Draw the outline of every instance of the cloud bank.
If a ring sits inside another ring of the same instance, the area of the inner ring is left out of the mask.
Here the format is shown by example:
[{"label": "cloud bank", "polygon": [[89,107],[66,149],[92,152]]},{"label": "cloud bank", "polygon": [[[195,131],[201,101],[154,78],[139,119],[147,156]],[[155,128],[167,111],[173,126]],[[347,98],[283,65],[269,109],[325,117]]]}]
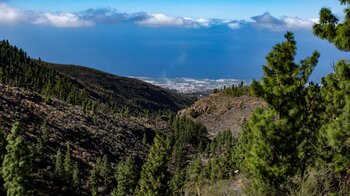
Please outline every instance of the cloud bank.
[{"label": "cloud bank", "polygon": [[273,17],[270,13],[267,12],[261,15],[252,17],[253,21],[231,20],[201,18],[175,17],[160,13],[147,13],[143,12],[135,13],[123,13],[111,8],[95,9],[90,9],[79,12],[36,12],[28,10],[23,10],[11,7],[3,3],[0,3],[0,24],[14,25],[15,24],[30,24],[51,26],[61,28],[86,27],[101,24],[107,24],[130,23],[143,26],[154,27],[167,27],[190,28],[211,28],[221,26],[234,30],[242,28],[246,26],[251,26],[255,28],[276,31],[307,29],[311,29],[311,28],[315,21],[311,19],[303,19],[296,17],[292,17],[284,16],[280,18]]},{"label": "cloud bank", "polygon": [[310,20],[302,19],[297,17],[293,17],[283,16],[283,17],[279,19],[275,17],[272,16],[269,12],[265,12],[264,14],[257,16],[252,17],[253,21],[252,25],[258,28],[271,30],[274,31],[292,30],[305,29],[310,29],[316,21],[313,19],[308,19]]}]

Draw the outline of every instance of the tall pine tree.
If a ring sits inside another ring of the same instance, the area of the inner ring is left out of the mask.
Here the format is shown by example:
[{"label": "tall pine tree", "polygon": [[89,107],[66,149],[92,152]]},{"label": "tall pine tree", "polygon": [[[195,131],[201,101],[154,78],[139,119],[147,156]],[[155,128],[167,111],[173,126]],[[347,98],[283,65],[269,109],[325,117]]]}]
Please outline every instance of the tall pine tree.
[{"label": "tall pine tree", "polygon": [[133,156],[129,156],[126,160],[119,163],[116,170],[115,178],[117,182],[117,188],[114,189],[112,195],[115,196],[133,195],[135,189],[137,185],[139,173],[137,171],[135,160]]},{"label": "tall pine tree", "polygon": [[[321,130],[319,140],[321,145],[320,152],[324,163],[335,172],[339,172],[345,175],[350,166],[350,112],[350,60],[340,60],[334,67],[334,73],[328,74],[322,81],[322,96],[325,107],[325,112],[323,118],[324,125]],[[320,10],[320,23],[314,25],[314,31],[315,35],[332,43],[339,49],[345,51],[350,51],[350,0],[340,0],[340,3],[348,7],[344,10],[345,17],[341,24],[338,19],[327,7]]]},{"label": "tall pine tree", "polygon": [[305,157],[302,153],[305,149],[309,149],[305,141],[309,138],[307,127],[304,122],[308,115],[306,105],[307,102],[305,96],[307,92],[306,85],[311,74],[318,61],[319,55],[316,51],[312,56],[305,59],[298,64],[294,62],[296,51],[296,43],[293,33],[287,32],[285,35],[286,41],[276,45],[266,58],[267,64],[263,66],[264,76],[261,82],[253,81],[251,91],[253,95],[263,98],[268,104],[268,108],[264,110],[260,109],[254,112],[248,123],[249,128],[251,131],[250,139],[246,145],[250,147],[245,153],[245,164],[260,183],[271,186],[278,191],[284,189],[280,186],[284,184],[289,177],[299,173],[303,174],[309,157]]},{"label": "tall pine tree", "polygon": [[63,157],[62,153],[60,149],[58,149],[55,157],[55,174],[57,177],[61,178],[64,176],[65,170],[64,172],[63,161]]},{"label": "tall pine tree", "polygon": [[168,159],[166,142],[164,138],[158,133],[157,133],[154,139],[154,143],[150,149],[148,157],[146,163],[142,166],[141,177],[139,184],[139,195],[154,196],[164,195],[166,192],[168,187],[167,186],[168,179],[167,178],[167,165]]},{"label": "tall pine tree", "polygon": [[4,158],[2,165],[2,172],[4,180],[4,186],[7,192],[7,196],[25,196],[29,194],[28,185],[29,175],[30,171],[30,167],[28,158],[29,152],[23,138],[19,132],[19,123],[15,123],[12,128],[11,133],[6,137],[7,143],[6,149],[7,153]]}]

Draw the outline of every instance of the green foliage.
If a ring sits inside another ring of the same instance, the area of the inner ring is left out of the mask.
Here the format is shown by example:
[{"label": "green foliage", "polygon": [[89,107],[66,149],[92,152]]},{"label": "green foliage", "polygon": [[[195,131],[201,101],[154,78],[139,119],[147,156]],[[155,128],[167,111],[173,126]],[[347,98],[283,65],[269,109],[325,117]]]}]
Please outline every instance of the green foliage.
[{"label": "green foliage", "polygon": [[81,189],[81,185],[80,172],[77,162],[72,160],[71,155],[71,149],[69,143],[67,143],[66,148],[66,153],[64,157],[60,149],[58,149],[55,158],[55,174],[57,182],[60,184],[68,187],[69,194],[76,193],[74,194],[79,194]]},{"label": "green foliage", "polygon": [[231,179],[234,177],[237,166],[236,162],[239,162],[234,155],[236,151],[236,146],[230,130],[226,130],[228,131],[223,131],[216,135],[211,141],[206,144],[205,152],[203,153],[200,152],[190,163],[188,167],[186,167],[186,175],[180,177],[186,178],[185,190],[192,192],[194,187],[197,189],[206,185],[222,180]]},{"label": "green foliage", "polygon": [[42,135],[41,134],[41,138],[45,144],[46,143],[49,141],[50,137],[49,132],[47,127],[47,123],[48,122],[44,121],[40,128]]},{"label": "green foliage", "polygon": [[335,67],[335,73],[330,74],[322,80],[323,87],[321,92],[326,104],[326,111],[324,118],[324,122],[330,122],[322,127],[319,140],[322,146],[328,146],[320,152],[328,162],[327,165],[332,168],[337,172],[345,172],[349,168],[350,162],[350,156],[348,155],[350,151],[350,134],[348,130],[350,130],[350,101],[349,97],[350,89],[350,63],[343,61],[339,61]]},{"label": "green foliage", "polygon": [[[252,135],[250,148],[245,155],[245,161],[252,174],[262,181],[274,184],[277,186],[281,183],[285,181],[287,177],[294,175],[299,165],[296,165],[297,155],[295,144],[281,141],[284,139],[290,139],[284,133],[283,129],[286,121],[282,121],[278,123],[274,122],[276,116],[276,112],[270,109],[265,111],[261,110],[255,111],[249,121],[249,126],[252,132]],[[292,139],[287,141],[293,142]]]},{"label": "green foliage", "polygon": [[74,189],[78,194],[80,189],[81,184],[80,173],[77,162],[74,162],[73,166],[72,177],[72,185]]},{"label": "green foliage", "polygon": [[[36,61],[30,58],[23,50],[9,44],[9,42],[4,40],[0,42],[0,83],[21,87],[29,88],[43,94],[47,103],[51,103],[51,98],[54,97],[74,105],[82,105],[86,102],[92,102],[85,90],[83,86],[58,72],[52,68],[46,66],[40,61]],[[95,104],[91,110],[96,111],[96,106]]]},{"label": "green foliage", "polygon": [[134,157],[133,156],[129,156],[126,160],[119,163],[116,170],[115,178],[117,182],[117,188],[114,189],[112,195],[115,196],[133,195],[134,191],[136,187],[137,186],[139,173],[138,173]]},{"label": "green foliage", "polygon": [[70,144],[68,143],[67,142],[66,148],[67,148],[64,160],[64,170],[66,174],[73,174],[71,173],[72,171],[72,167],[71,152]]},{"label": "green foliage", "polygon": [[[290,177],[298,173],[303,174],[305,170],[307,163],[311,161],[314,154],[315,153],[310,146],[310,140],[314,141],[316,137],[314,133],[319,126],[311,126],[311,123],[317,123],[319,116],[309,118],[309,113],[313,112],[311,107],[314,97],[307,96],[309,91],[314,92],[318,92],[315,86],[305,87],[309,77],[317,63],[319,56],[318,52],[314,52],[312,56],[306,59],[301,61],[299,65],[293,62],[296,54],[296,44],[293,33],[289,32],[285,34],[286,41],[276,45],[266,58],[267,64],[263,66],[264,76],[261,82],[253,81],[251,88],[252,94],[263,98],[269,104],[266,110],[259,109],[254,112],[248,122],[250,133],[240,136],[249,138],[240,139],[241,145],[247,146],[239,148],[244,151],[244,162],[245,166],[258,181],[260,185],[264,184],[277,190],[283,191],[283,186]],[[242,141],[248,142],[246,144],[242,143]]]},{"label": "green foliage", "polygon": [[174,145],[189,144],[191,144],[197,147],[199,146],[199,143],[203,142],[207,142],[207,135],[208,133],[206,129],[202,124],[194,122],[188,118],[184,118],[180,117],[181,118],[175,118],[173,121],[172,126],[174,134],[174,140],[178,143]]},{"label": "green foliage", "polygon": [[89,182],[91,186],[91,190],[92,196],[97,196],[98,194],[98,179],[96,167],[95,167],[90,171]]},{"label": "green foliage", "polygon": [[98,187],[104,187],[106,192],[111,191],[113,182],[113,171],[106,155],[104,155],[102,159],[100,157],[96,160],[96,164],[90,172],[90,176],[89,180],[92,187],[92,191],[93,195],[97,195],[98,193]]},{"label": "green foliage", "polygon": [[347,7],[344,11],[345,17],[342,23],[339,23],[339,19],[333,14],[329,8],[322,8],[320,11],[320,18],[319,23],[315,24],[313,27],[314,34],[322,39],[325,39],[332,43],[340,50],[346,51],[350,51],[350,12],[349,1],[347,0],[340,0],[341,4],[346,5],[347,5]]},{"label": "green foliage", "polygon": [[96,127],[97,123],[97,116],[95,114],[93,117],[93,123]]},{"label": "green foliage", "polygon": [[171,119],[171,123],[173,132],[169,139],[173,150],[172,153],[172,162],[178,166],[183,167],[183,165],[187,159],[187,151],[186,147],[191,144],[195,149],[199,149],[199,145],[205,145],[208,141],[208,134],[207,130],[204,126],[189,119],[180,117],[181,118],[175,118]]},{"label": "green foliage", "polygon": [[143,133],[142,144],[145,145],[147,144],[147,137],[145,132]]},{"label": "green foliage", "polygon": [[2,173],[4,181],[4,186],[7,192],[7,196],[25,196],[30,194],[28,187],[28,183],[30,171],[30,167],[28,157],[29,152],[23,138],[19,133],[19,124],[15,123],[12,128],[11,133],[6,137],[7,143],[6,149],[7,153],[4,158],[2,165]]},{"label": "green foliage", "polygon": [[317,169],[311,169],[307,174],[305,178],[297,178],[294,180],[299,181],[300,186],[296,188],[291,188],[291,195],[299,196],[314,195],[349,195],[349,189],[348,185],[349,181],[348,179],[344,179],[342,175],[335,173],[332,170],[322,167]]},{"label": "green foliage", "polygon": [[[267,64],[263,66],[264,76],[261,82],[253,81],[251,87],[251,91],[253,95],[263,98],[268,103],[270,107],[277,111],[280,117],[289,116],[292,109],[303,101],[304,86],[308,81],[308,79],[318,61],[319,53],[315,51],[312,56],[301,61],[299,65],[293,62],[296,54],[296,44],[293,33],[289,32],[285,34],[286,42],[281,43],[276,45],[266,58]],[[297,116],[297,113],[293,114]]]},{"label": "green foliage", "polygon": [[107,155],[104,155],[102,159],[103,160],[99,159],[97,161],[97,166],[96,166],[99,172],[100,176],[103,180],[105,185],[109,188],[112,183],[113,179],[113,171],[111,167],[111,165],[108,159]]},{"label": "green foliage", "polygon": [[167,148],[165,138],[158,133],[157,133],[154,139],[154,143],[151,147],[149,151],[148,159],[142,167],[141,176],[139,184],[139,190],[138,194],[141,195],[153,196],[164,195],[167,191],[168,187],[167,186],[168,181],[167,164],[168,160],[167,153]]},{"label": "green foliage", "polygon": [[201,157],[197,157],[190,165],[187,170],[187,178],[189,181],[196,182],[200,181],[201,175],[201,174],[203,167]]},{"label": "green foliage", "polygon": [[63,165],[63,155],[60,149],[58,149],[55,157],[55,175],[58,177],[64,177],[64,173],[65,173]]},{"label": "green foliage", "polygon": [[242,81],[241,83],[237,85],[233,85],[230,87],[228,87],[224,86],[220,91],[216,91],[217,94],[218,92],[228,96],[239,97],[245,95],[250,95],[250,93],[249,86],[245,85],[244,84]]},{"label": "green foliage", "polygon": [[186,181],[186,174],[185,170],[184,170],[180,168],[176,168],[176,169],[173,175],[172,174],[172,178],[169,182],[169,188],[172,195],[182,195],[183,193],[182,189]]}]

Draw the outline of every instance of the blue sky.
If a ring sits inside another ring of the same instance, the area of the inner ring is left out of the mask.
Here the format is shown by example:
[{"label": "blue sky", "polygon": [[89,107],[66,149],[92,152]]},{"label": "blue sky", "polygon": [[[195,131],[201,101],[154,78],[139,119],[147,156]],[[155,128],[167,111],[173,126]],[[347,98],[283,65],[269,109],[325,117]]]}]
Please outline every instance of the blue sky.
[{"label": "blue sky", "polygon": [[276,16],[281,16],[285,15],[290,16],[297,16],[303,18],[313,18],[317,17],[318,11],[323,7],[331,7],[337,13],[341,13],[342,8],[336,0],[252,0],[102,0],[61,0],[57,1],[37,0],[22,0],[10,1],[10,0],[6,2],[12,6],[20,8],[41,11],[78,11],[91,8],[100,8],[111,7],[123,12],[138,12],[142,11],[147,12],[161,12],[169,15],[183,17],[196,17],[217,18],[232,19],[230,18],[243,19],[248,19],[252,16],[268,11],[272,13]]},{"label": "blue sky", "polygon": [[342,9],[337,0],[297,0],[283,1],[271,0],[267,1],[255,0],[250,1],[228,0],[179,0],[175,1],[155,0],[127,0],[123,1],[109,0],[102,1],[96,0],[73,1],[69,0],[52,1],[34,0],[0,0],[0,39],[7,39],[12,43],[26,50],[30,56],[57,63],[77,64],[87,66],[120,75],[129,76],[206,78],[216,79],[223,78],[250,79],[259,79],[262,75],[261,67],[265,62],[265,56],[276,43],[283,41],[283,34],[287,31],[295,32],[298,48],[297,59],[305,58],[316,49],[320,51],[321,56],[319,65],[312,76],[312,80],[320,81],[321,77],[332,71],[332,65],[337,59],[348,58],[348,54],[339,51],[327,42],[313,36],[312,31],[312,25],[317,21],[319,9],[323,7],[331,7],[337,15],[342,16]]}]

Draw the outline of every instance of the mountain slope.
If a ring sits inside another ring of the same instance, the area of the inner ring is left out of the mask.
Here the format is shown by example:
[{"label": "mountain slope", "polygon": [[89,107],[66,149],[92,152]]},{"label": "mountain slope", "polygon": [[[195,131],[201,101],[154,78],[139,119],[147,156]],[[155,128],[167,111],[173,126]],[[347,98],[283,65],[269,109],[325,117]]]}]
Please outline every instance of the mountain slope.
[{"label": "mountain slope", "polygon": [[74,105],[79,105],[93,110],[100,109],[105,111],[114,113],[126,110],[135,114],[153,112],[160,110],[167,110],[176,111],[190,103],[189,99],[174,93],[141,81],[124,77],[117,76],[92,69],[80,66],[51,64],[30,58],[23,50],[11,45],[8,41],[0,41],[0,83],[27,88],[45,95],[48,101],[52,97],[58,98]]},{"label": "mountain slope", "polygon": [[[152,142],[157,130],[161,133],[169,133],[171,128],[167,118],[162,119],[155,117],[158,110],[165,110],[176,111],[190,103],[189,99],[150,84],[134,79],[126,78],[79,66],[51,64],[30,58],[23,50],[11,45],[8,41],[1,41],[0,46],[0,136],[9,135],[12,126],[15,122],[19,123],[21,133],[30,153],[31,168],[30,175],[30,189],[36,191],[40,195],[49,195],[53,193],[64,195],[85,195],[91,193],[91,183],[88,179],[92,168],[98,163],[98,158],[105,156],[110,160],[113,172],[115,164],[133,154],[139,167],[147,157],[149,146]],[[67,144],[71,147],[72,160],[77,163],[82,185],[80,194],[68,192],[72,190],[68,179],[60,180],[55,173],[55,166],[56,152],[60,151],[66,154]],[[111,192],[111,185],[99,187],[99,192],[103,195]],[[6,154],[6,148],[0,140],[1,154]],[[4,190],[0,186],[0,195],[4,194]],[[4,183],[0,176],[0,184]]]},{"label": "mountain slope", "polygon": [[223,131],[229,130],[233,133],[234,137],[237,137],[242,127],[244,120],[248,119],[250,115],[256,108],[261,107],[266,107],[267,104],[258,98],[247,95],[235,97],[235,96],[226,95],[222,93],[215,93],[206,97],[195,102],[193,105],[178,112],[179,115],[188,117],[195,121],[203,124],[207,128],[209,133],[214,136]]},{"label": "mountain slope", "polygon": [[[136,155],[140,160],[144,160],[147,156],[148,144],[143,144],[142,141],[144,133],[150,142],[155,134],[155,130],[159,130],[167,132],[171,129],[166,121],[147,118],[124,117],[120,115],[107,115],[100,112],[84,114],[80,107],[73,106],[56,99],[52,99],[50,103],[45,102],[45,98],[37,93],[21,88],[6,86],[0,84],[0,127],[8,134],[13,122],[19,122],[24,136],[29,145],[33,147],[46,137],[48,136],[44,149],[44,153],[46,158],[41,164],[45,166],[44,168],[37,166],[32,168],[39,168],[38,171],[32,171],[35,176],[34,189],[39,190],[40,193],[51,193],[55,192],[59,193],[63,190],[54,190],[58,188],[53,185],[52,176],[54,172],[54,158],[57,150],[61,149],[64,153],[67,143],[71,144],[73,160],[78,162],[82,173],[84,189],[88,190],[87,178],[89,170],[96,163],[96,159],[106,154],[110,160],[116,161],[123,159],[132,154]],[[45,124],[48,133],[43,133],[43,124]]]},{"label": "mountain slope", "polygon": [[153,111],[162,110],[167,110],[176,111],[190,104],[191,102],[189,98],[180,95],[142,81],[136,79],[118,76],[89,68],[80,66],[55,64],[46,63],[45,65],[54,69],[61,73],[70,77],[86,87],[95,98],[109,105],[115,105],[121,107],[128,107],[140,110],[143,108]]}]

